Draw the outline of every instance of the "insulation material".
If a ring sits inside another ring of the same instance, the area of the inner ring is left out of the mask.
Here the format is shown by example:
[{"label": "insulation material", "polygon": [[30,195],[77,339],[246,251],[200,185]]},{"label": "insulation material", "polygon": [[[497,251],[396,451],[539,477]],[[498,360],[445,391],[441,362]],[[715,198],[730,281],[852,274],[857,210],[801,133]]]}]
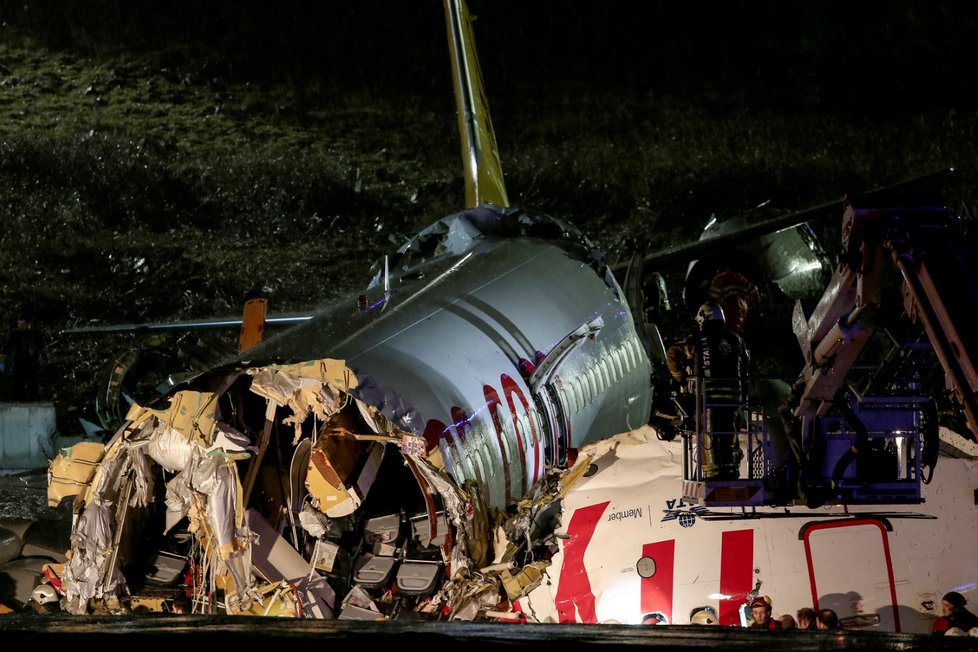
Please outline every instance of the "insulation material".
[{"label": "insulation material", "polygon": [[105,449],[103,444],[95,442],[81,442],[67,449],[63,449],[49,464],[47,498],[49,507],[57,507],[65,497],[77,495],[87,488],[88,484],[94,476]]},{"label": "insulation material", "polygon": [[164,410],[147,409],[168,427],[183,433],[190,440],[209,445],[213,442],[213,434],[216,416],[215,412],[216,396],[213,392],[200,392],[189,390],[175,392],[168,408]]},{"label": "insulation material", "polygon": [[109,571],[109,580],[106,582],[107,569],[112,560],[114,548],[112,544],[112,530],[113,514],[108,504],[100,501],[89,505],[76,522],[71,534],[72,546],[71,555],[65,565],[63,578],[66,588],[66,608],[69,613],[78,614],[86,613],[88,600],[92,598],[100,598],[114,590],[121,579],[121,572],[116,569]]},{"label": "insulation material", "polygon": [[146,447],[135,443],[130,447],[128,460],[131,473],[132,484],[130,499],[130,505],[147,506],[155,499],[153,493],[156,480],[150,463],[152,459],[145,453]]},{"label": "insulation material", "polygon": [[346,365],[344,361],[326,358],[287,365],[279,365],[272,367],[292,376],[311,379],[340,388],[345,392],[358,387],[358,381],[354,373]]},{"label": "insulation material", "polygon": [[[118,435],[107,444],[102,460],[97,468],[82,498],[83,503],[86,507],[94,501],[99,493],[99,489],[107,484],[120,483],[120,479],[114,476],[120,465],[121,454],[124,449],[124,440]],[[76,497],[76,506],[78,499]]]},{"label": "insulation material", "polygon": [[301,386],[299,380],[274,368],[260,368],[255,372],[251,387],[251,391],[272,401],[281,406],[287,405],[292,396]]},{"label": "insulation material", "polygon": [[147,453],[150,457],[164,468],[171,471],[182,471],[189,466],[198,447],[187,438],[183,433],[161,421],[153,431],[147,449]]},{"label": "insulation material", "polygon": [[359,410],[361,416],[374,433],[391,435],[395,433],[396,429],[392,423],[377,409],[360,400],[355,400],[356,404]]},{"label": "insulation material", "polygon": [[252,455],[257,453],[259,449],[251,444],[250,439],[244,434],[224,423],[216,422],[214,443],[204,451],[209,456],[221,455],[226,458],[236,460],[246,459]]},{"label": "insulation material", "polygon": [[301,437],[301,425],[311,413],[324,422],[344,408],[348,399],[347,391],[357,386],[356,376],[340,361],[325,359],[290,365],[265,367],[251,371],[253,378],[250,389],[254,393],[265,398],[279,406],[288,406],[293,412],[292,416],[283,419],[282,424],[295,426],[294,445]]},{"label": "insulation material", "polygon": [[333,518],[349,515],[358,508],[373,482],[383,456],[384,444],[357,441],[354,437],[334,437],[329,435],[320,437],[316,445],[311,449],[306,485],[312,498],[318,502],[318,509]]},{"label": "insulation material", "polygon": [[165,502],[166,508],[164,534],[168,533],[174,527],[189,513],[194,501],[194,497],[189,485],[190,479],[190,473],[186,470],[180,472],[168,481],[166,487]]},{"label": "insulation material", "polygon": [[310,495],[319,509],[324,512],[336,517],[343,516],[353,513],[359,505],[356,495],[349,491],[344,481],[325,451],[315,448],[311,451],[306,483]]},{"label": "insulation material", "polygon": [[237,535],[241,522],[241,488],[235,466],[220,458],[207,457],[200,460],[193,472],[192,479],[193,489],[207,496],[206,514],[211,533],[215,538],[219,547],[220,559],[227,560],[237,553],[242,544]]},{"label": "insulation material", "polygon": [[[127,423],[106,446],[86,492],[86,509],[73,528],[72,546],[64,575],[70,612],[83,614],[95,604],[116,605],[130,597],[121,569],[140,534],[128,527],[151,513],[140,509],[156,500],[164,510],[163,535],[178,534],[181,522],[195,542],[195,601],[204,604],[222,594],[228,614],[333,618],[337,594],[322,573],[350,573],[352,568],[363,569],[332,536],[343,531],[345,519],[359,509],[378,478],[386,452],[402,455],[414,478],[428,506],[419,514],[413,505],[411,550],[421,555],[394,563],[376,587],[378,602],[349,600],[347,618],[386,618],[382,595],[398,586],[416,599],[418,613],[452,612],[458,599],[465,603],[464,614],[485,612],[505,597],[497,572],[478,573],[492,551],[483,535],[491,530],[492,518],[476,486],[471,496],[446,475],[437,454],[427,458],[423,438],[399,431],[380,410],[345,393],[357,383],[351,371],[338,361],[320,361],[304,364],[251,369],[251,382],[215,392],[179,391],[166,409],[156,410],[133,406]],[[265,422],[235,420],[233,426],[218,419],[227,391],[242,392],[229,402],[252,401],[247,413],[260,417],[255,401],[263,402]],[[265,446],[286,446],[290,432],[281,433],[280,425],[291,425],[303,434],[279,463],[262,457]],[[246,511],[242,486],[246,477],[256,490]],[[261,430],[271,439],[259,446],[246,434]],[[313,537],[297,547],[296,532]],[[154,490],[162,467],[166,485]],[[279,508],[292,510],[281,524]],[[279,482],[280,476],[292,478],[289,487]],[[523,588],[536,578],[526,576]]]},{"label": "insulation material", "polygon": [[503,571],[501,576],[504,588],[509,599],[514,601],[527,594],[531,591],[539,586],[542,581],[545,570],[550,565],[549,562],[534,562],[525,566],[518,573],[512,573],[509,571]]}]

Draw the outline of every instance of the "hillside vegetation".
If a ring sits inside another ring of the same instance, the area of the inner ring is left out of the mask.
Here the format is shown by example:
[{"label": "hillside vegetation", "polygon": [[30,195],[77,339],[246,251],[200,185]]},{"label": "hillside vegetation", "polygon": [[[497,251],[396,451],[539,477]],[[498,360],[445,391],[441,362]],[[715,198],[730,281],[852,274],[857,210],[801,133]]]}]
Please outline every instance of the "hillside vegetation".
[{"label": "hillside vegetation", "polygon": [[[61,331],[75,327],[237,316],[247,296],[266,295],[272,312],[302,312],[353,293],[370,279],[369,265],[436,218],[462,208],[464,196],[441,2],[416,3],[417,10],[390,17],[381,3],[229,3],[201,8],[185,2],[153,3],[137,11],[125,3],[100,1],[78,5],[2,2],[0,37],[0,313],[8,324],[20,310],[30,310],[50,338],[42,392],[60,407],[62,430],[77,429],[76,417],[92,419],[98,376],[112,360],[139,345],[140,334],[68,335]],[[616,262],[637,248],[654,249],[697,238],[708,216],[740,214],[766,202],[766,215],[798,210],[952,166],[959,169],[942,187],[952,207],[968,213],[976,177],[973,152],[978,123],[968,79],[953,72],[955,37],[975,23],[968,18],[896,4],[900,22],[884,30],[867,9],[856,17],[874,28],[877,46],[905,46],[888,57],[861,41],[844,58],[835,54],[834,11],[801,3],[811,32],[780,36],[792,42],[780,62],[774,34],[742,42],[726,40],[710,55],[699,40],[689,45],[684,69],[679,32],[695,33],[690,13],[661,6],[658,39],[614,38],[622,17],[590,7],[576,22],[547,2],[530,3],[523,22],[513,2],[473,2],[484,72],[511,201],[566,219],[582,228]],[[927,35],[948,25],[940,49]],[[908,23],[924,29],[910,48]],[[760,318],[787,322],[789,314],[761,313]],[[685,323],[685,309],[676,295],[677,323]],[[842,203],[824,222],[837,225]],[[780,16],[786,25],[800,15]]]}]

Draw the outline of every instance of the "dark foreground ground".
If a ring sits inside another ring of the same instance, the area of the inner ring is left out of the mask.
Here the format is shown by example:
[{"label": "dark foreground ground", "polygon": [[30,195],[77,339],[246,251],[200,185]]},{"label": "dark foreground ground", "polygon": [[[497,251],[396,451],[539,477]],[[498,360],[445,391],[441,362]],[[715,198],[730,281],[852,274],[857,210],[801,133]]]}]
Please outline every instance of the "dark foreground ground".
[{"label": "dark foreground ground", "polygon": [[373,649],[497,651],[511,649],[560,650],[596,648],[611,650],[642,648],[697,651],[752,650],[803,652],[829,650],[920,651],[968,650],[977,648],[975,638],[858,632],[772,632],[705,626],[529,625],[470,623],[415,623],[399,621],[376,623],[230,617],[175,616],[127,618],[70,617],[16,614],[0,618],[0,632],[5,646],[28,645],[117,648],[162,643],[175,649],[181,646],[220,646],[225,648],[253,644],[287,644],[291,650],[354,649],[366,645]]}]

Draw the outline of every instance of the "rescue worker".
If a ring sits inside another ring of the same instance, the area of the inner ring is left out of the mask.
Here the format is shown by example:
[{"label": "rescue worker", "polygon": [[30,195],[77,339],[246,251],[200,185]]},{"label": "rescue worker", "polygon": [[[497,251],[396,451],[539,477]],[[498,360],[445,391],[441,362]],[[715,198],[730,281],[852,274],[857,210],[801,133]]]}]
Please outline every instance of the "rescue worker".
[{"label": "rescue worker", "polygon": [[737,479],[743,454],[738,443],[739,429],[747,426],[744,411],[747,395],[745,378],[749,367],[749,353],[744,340],[740,334],[726,327],[723,310],[717,303],[709,301],[701,305],[696,315],[699,331],[695,343],[694,375],[702,385],[705,414],[705,429],[701,444],[703,448],[703,478]]},{"label": "rescue worker", "polygon": [[677,386],[677,390],[683,392],[687,391],[687,381],[693,370],[695,355],[695,336],[691,334],[668,347],[666,355],[666,365]]},{"label": "rescue worker", "polygon": [[725,313],[727,327],[741,334],[744,334],[748,311],[759,303],[760,295],[756,286],[742,273],[724,266],[712,279],[708,292],[709,300],[719,304]]},{"label": "rescue worker", "polygon": [[674,415],[659,414],[670,419],[670,423],[664,425],[668,439],[676,436],[680,430],[688,431],[691,427],[691,423],[688,419],[695,411],[695,399],[693,395],[694,388],[692,379],[695,357],[695,335],[691,333],[683,339],[671,345],[666,351],[666,365],[672,378],[670,395],[673,403]]},{"label": "rescue worker", "polygon": [[799,629],[808,630],[812,630],[816,629],[816,622],[817,616],[813,608],[809,607],[803,607],[797,610],[796,615],[797,624]]},{"label": "rescue worker", "polygon": [[961,593],[952,591],[945,594],[942,599],[943,616],[934,621],[933,633],[946,634],[950,629],[957,628],[966,633],[973,628],[978,626],[978,617],[966,608],[967,601]]},{"label": "rescue worker", "polygon": [[771,599],[767,596],[757,596],[750,604],[753,622],[749,626],[749,628],[772,630],[778,630],[782,629],[781,621],[771,617],[772,611]]},{"label": "rescue worker", "polygon": [[816,629],[821,630],[840,630],[840,625],[838,615],[833,609],[828,608],[824,608],[817,611],[816,624]]}]

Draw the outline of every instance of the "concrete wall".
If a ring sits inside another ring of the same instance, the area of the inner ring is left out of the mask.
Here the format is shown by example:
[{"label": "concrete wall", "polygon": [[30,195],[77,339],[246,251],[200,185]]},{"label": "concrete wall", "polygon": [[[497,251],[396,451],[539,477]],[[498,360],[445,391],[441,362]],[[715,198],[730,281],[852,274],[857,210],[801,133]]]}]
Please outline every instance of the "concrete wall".
[{"label": "concrete wall", "polygon": [[56,452],[54,439],[56,431],[56,411],[53,403],[35,402],[31,403],[0,403],[0,470],[9,470],[46,468]]}]

